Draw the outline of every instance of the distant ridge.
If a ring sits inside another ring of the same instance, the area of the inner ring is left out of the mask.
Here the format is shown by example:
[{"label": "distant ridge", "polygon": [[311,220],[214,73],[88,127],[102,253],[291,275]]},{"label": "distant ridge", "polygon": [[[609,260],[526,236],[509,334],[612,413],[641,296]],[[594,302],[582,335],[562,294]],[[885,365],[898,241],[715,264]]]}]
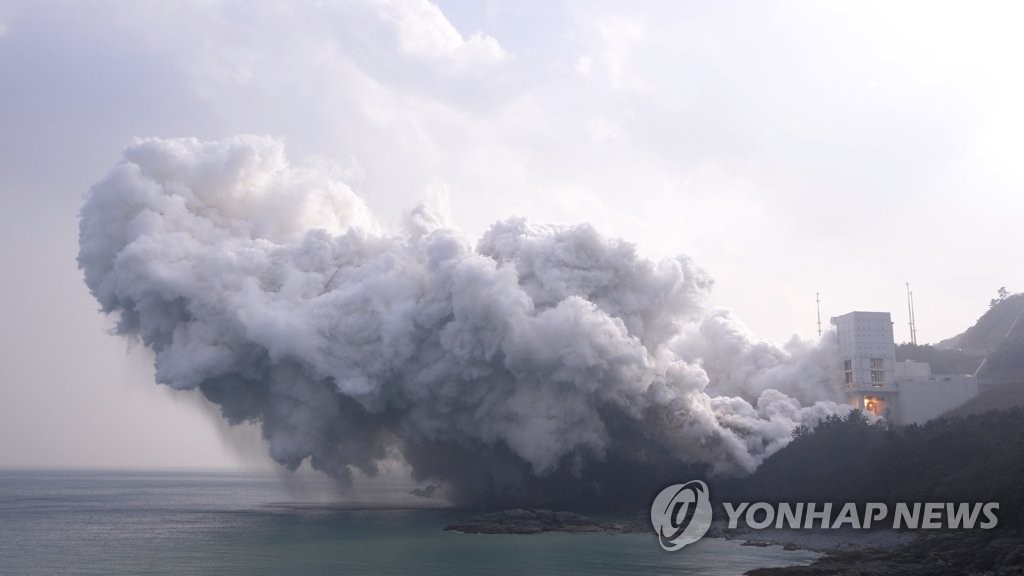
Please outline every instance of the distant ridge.
[{"label": "distant ridge", "polygon": [[1017,323],[1018,319],[1024,314],[1024,293],[1009,296],[1001,301],[997,301],[989,310],[984,313],[972,327],[957,335],[934,344],[936,348],[967,350],[983,350],[989,352],[996,350],[1012,331],[1024,330],[1024,324]]},{"label": "distant ridge", "polygon": [[940,342],[935,347],[938,351],[944,348],[947,353],[979,357],[982,361],[975,372],[979,387],[979,395],[963,405],[949,412],[947,416],[964,416],[1024,405],[1024,292],[995,301],[989,310],[979,318],[975,325],[958,335]]}]

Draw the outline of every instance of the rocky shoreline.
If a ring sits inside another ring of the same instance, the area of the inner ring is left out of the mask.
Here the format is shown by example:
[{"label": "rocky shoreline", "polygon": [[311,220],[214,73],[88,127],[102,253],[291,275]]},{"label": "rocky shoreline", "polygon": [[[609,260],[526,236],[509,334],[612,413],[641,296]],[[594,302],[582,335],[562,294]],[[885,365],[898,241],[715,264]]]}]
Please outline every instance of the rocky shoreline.
[{"label": "rocky shoreline", "polygon": [[723,527],[724,523],[715,522],[706,537],[720,537],[730,540],[742,540],[744,546],[764,546],[777,545],[789,550],[804,549],[823,553],[844,550],[872,548],[897,548],[910,544],[916,537],[912,532],[889,530],[873,530],[869,531],[848,529],[840,530],[800,529],[801,530],[768,528],[755,531],[745,527],[731,529]]},{"label": "rocky shoreline", "polygon": [[[1016,530],[924,532],[829,530],[825,531],[728,529],[716,522],[705,537],[740,541],[743,546],[781,546],[786,550],[804,549],[821,552],[823,556],[810,565],[755,569],[746,573],[750,576],[862,576],[866,575],[889,576],[903,575],[914,576],[959,576],[963,575],[998,576],[1024,574],[1024,533]],[[640,520],[599,520],[573,512],[542,509],[511,509],[479,515],[447,526],[443,530],[471,534],[536,534],[548,532],[621,534],[651,532],[650,525]]]},{"label": "rocky shoreline", "polygon": [[598,520],[576,513],[564,511],[555,511],[544,509],[511,509],[480,515],[445,527],[444,531],[453,531],[470,534],[534,534],[546,532],[589,533],[606,533],[610,534],[642,532],[650,530],[647,525],[628,521],[617,521],[611,522]]},{"label": "rocky shoreline", "polygon": [[750,576],[890,576],[902,575],[913,576],[961,576],[966,575],[1003,576],[1024,574],[1024,534],[1017,532],[951,532],[923,533],[906,544],[888,547],[863,547],[826,549],[824,556],[810,565],[756,569],[745,573]]}]

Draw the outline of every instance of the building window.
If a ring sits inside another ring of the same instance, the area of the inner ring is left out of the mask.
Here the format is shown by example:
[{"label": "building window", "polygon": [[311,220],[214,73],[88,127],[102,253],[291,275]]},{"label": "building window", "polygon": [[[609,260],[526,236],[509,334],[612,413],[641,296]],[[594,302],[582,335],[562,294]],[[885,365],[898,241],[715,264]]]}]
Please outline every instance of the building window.
[{"label": "building window", "polygon": [[844,360],[844,385],[852,385],[853,383],[852,360]]},{"label": "building window", "polygon": [[853,374],[851,371],[847,371],[846,373],[845,371],[845,376],[844,383],[847,384],[852,384],[853,382]]},{"label": "building window", "polygon": [[852,360],[844,360],[844,371],[851,371],[852,369]]},{"label": "building window", "polygon": [[870,358],[870,370],[884,370],[884,360],[881,358]]},{"label": "building window", "polygon": [[872,384],[877,385],[881,385],[885,383],[885,374],[884,370],[871,370],[871,380]]}]

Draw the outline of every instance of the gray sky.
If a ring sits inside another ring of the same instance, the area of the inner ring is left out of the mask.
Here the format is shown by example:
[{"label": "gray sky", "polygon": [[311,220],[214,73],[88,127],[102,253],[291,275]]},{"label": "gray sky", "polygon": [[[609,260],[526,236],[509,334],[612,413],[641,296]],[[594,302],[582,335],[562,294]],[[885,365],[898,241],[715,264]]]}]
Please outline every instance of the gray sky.
[{"label": "gray sky", "polygon": [[200,400],[154,386],[148,352],[111,336],[76,268],[77,216],[84,192],[120,158],[120,150],[136,136],[220,138],[239,132],[284,137],[292,159],[319,154],[346,168],[350,184],[384,222],[394,222],[423,195],[447,189],[457,225],[477,236],[493,221],[515,214],[550,222],[591,221],[602,233],[627,238],[652,257],[685,252],[715,277],[714,304],[732,308],[756,333],[775,341],[815,333],[814,293],[821,289],[824,318],[854,309],[892,311],[898,340],[907,339],[904,281],[914,284],[920,340],[931,343],[970,326],[1000,285],[1016,292],[1024,288],[1024,268],[1011,264],[1022,247],[1017,231],[1024,204],[1022,43],[1023,9],[1017,3],[857,2],[663,2],[520,2],[329,1],[316,3],[232,2],[0,2],[0,264],[5,273],[0,314],[0,466],[236,466],[260,450],[238,450]]}]

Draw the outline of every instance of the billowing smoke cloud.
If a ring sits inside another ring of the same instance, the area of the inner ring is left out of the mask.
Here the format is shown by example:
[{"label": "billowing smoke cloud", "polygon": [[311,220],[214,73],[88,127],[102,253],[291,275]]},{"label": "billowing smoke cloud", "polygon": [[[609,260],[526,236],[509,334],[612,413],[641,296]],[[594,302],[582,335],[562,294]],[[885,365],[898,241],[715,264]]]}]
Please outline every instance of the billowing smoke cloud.
[{"label": "billowing smoke cloud", "polygon": [[273,458],[291,469],[305,461],[345,482],[354,468],[373,475],[383,458],[399,453],[418,478],[440,481],[454,501],[473,504],[570,503],[581,506],[622,496],[642,497],[677,474],[705,471],[718,474],[747,473],[788,441],[794,428],[846,409],[834,403],[832,346],[794,342],[782,349],[759,341],[725,311],[707,311],[702,303],[712,280],[685,256],[654,263],[639,256],[631,244],[602,237],[587,224],[557,228],[514,218],[494,224],[475,246],[449,225],[443,213],[421,205],[409,215],[401,233],[385,233],[336,169],[324,162],[288,163],[281,143],[269,138],[237,137],[222,141],[142,139],[125,149],[124,159],[90,193],[81,214],[79,262],[87,284],[105,312],[118,316],[117,332],[140,340],[155,353],[157,381],[177,389],[200,389],[230,422],[259,421]]}]

